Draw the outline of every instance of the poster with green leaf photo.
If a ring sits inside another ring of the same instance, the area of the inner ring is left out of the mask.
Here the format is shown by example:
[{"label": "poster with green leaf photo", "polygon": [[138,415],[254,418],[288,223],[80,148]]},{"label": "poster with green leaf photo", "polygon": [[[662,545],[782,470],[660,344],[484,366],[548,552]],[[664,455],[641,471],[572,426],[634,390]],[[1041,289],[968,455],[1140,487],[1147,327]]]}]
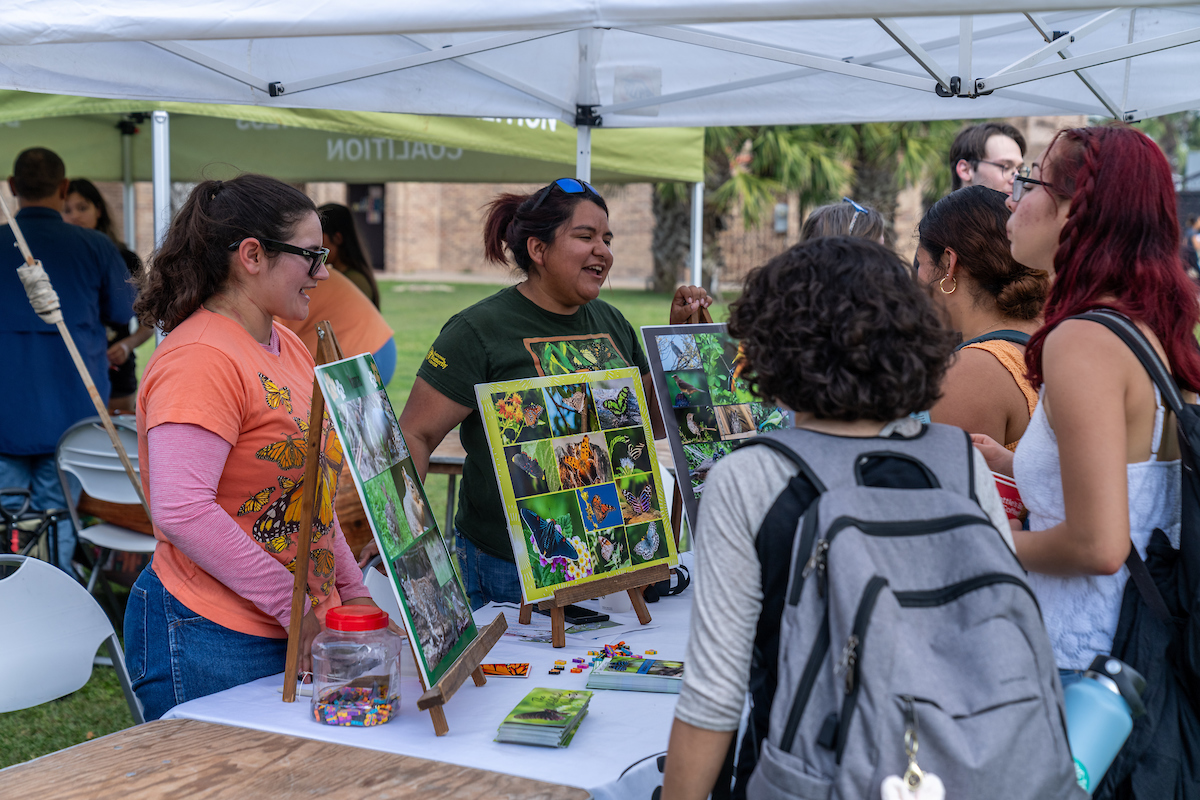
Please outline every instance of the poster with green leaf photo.
[{"label": "poster with green leaf photo", "polygon": [[361,355],[315,368],[331,421],[344,446],[345,456],[400,607],[423,685],[427,687],[438,681],[478,634],[465,594],[419,478],[384,386],[371,355]]},{"label": "poster with green leaf photo", "polygon": [[553,596],[555,588],[571,582],[586,582],[660,563],[677,564],[678,556],[668,517],[669,506],[661,486],[646,398],[636,367],[476,385],[477,400],[484,420],[525,602],[530,603]]},{"label": "poster with green leaf photo", "polygon": [[641,330],[674,461],[681,473],[686,468],[686,480],[677,475],[690,531],[695,531],[699,504],[708,472],[716,462],[731,452],[738,441],[763,433],[792,426],[792,413],[764,402],[754,394],[743,376],[745,366],[737,342],[728,334],[726,325],[713,323],[666,326],[644,326]]}]

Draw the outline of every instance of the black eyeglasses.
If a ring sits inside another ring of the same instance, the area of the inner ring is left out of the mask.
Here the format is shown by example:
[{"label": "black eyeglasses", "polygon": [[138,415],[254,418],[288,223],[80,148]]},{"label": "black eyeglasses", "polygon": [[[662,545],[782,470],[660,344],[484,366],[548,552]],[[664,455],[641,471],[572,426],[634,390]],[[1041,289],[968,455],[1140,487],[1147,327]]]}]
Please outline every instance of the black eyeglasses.
[{"label": "black eyeglasses", "polygon": [[848,197],[843,197],[843,202],[851,205],[854,210],[854,213],[847,231],[847,235],[852,235],[856,222],[860,215],[867,215],[868,213],[867,209]]},{"label": "black eyeglasses", "polygon": [[562,178],[554,181],[546,186],[539,195],[534,205],[528,213],[532,214],[544,201],[552,189],[556,186],[567,194],[589,194],[599,199],[600,195],[585,181],[569,178]]},{"label": "black eyeglasses", "polygon": [[981,159],[977,159],[972,163],[979,164],[988,164],[997,167],[1001,172],[1004,178],[1021,174],[1023,169],[1022,165],[1015,166],[1010,163],[1005,163],[995,162]]},{"label": "black eyeglasses", "polygon": [[1019,175],[1014,177],[1014,181],[1012,189],[1012,199],[1014,203],[1019,201],[1028,189],[1028,185],[1039,185],[1052,189],[1056,188],[1052,184],[1024,176]]},{"label": "black eyeglasses", "polygon": [[[311,263],[307,277],[314,278],[324,263],[330,251],[323,247],[313,251],[294,245],[260,237],[246,237],[258,241],[265,249],[275,251],[300,255],[310,259]],[[245,239],[241,239],[230,244],[227,249],[234,252]]]}]

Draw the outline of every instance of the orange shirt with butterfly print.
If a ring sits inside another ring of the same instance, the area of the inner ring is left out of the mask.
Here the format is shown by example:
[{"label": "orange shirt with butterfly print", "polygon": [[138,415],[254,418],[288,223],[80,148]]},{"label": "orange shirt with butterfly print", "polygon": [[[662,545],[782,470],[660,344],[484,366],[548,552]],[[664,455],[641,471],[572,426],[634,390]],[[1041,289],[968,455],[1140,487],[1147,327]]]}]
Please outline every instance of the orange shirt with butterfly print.
[{"label": "orange shirt with butterfly print", "polygon": [[[164,423],[194,424],[215,433],[232,446],[217,488],[216,503],[285,570],[295,561],[314,362],[299,338],[276,323],[280,354],[271,354],[237,323],[201,308],[170,333],[156,350],[145,371],[138,406],[139,461],[148,466],[147,432]],[[222,626],[251,635],[274,638],[287,637],[280,623],[195,564],[155,525],[157,545],[152,566],[167,590],[185,606]],[[325,439],[319,472],[322,482],[316,499],[308,588],[319,618],[341,603],[334,582],[333,503],[343,457],[340,443],[332,431]],[[143,467],[141,478],[147,497],[151,491],[148,471]]]}]

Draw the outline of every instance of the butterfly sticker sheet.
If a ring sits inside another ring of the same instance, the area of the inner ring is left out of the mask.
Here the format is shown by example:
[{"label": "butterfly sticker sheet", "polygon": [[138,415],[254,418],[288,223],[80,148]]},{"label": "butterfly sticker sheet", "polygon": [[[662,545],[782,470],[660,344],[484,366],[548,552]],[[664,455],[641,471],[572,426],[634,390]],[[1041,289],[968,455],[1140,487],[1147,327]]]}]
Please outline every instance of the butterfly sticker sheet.
[{"label": "butterfly sticker sheet", "polygon": [[[390,401],[370,354],[318,366],[316,370],[332,423],[345,447],[337,463],[347,463],[398,601],[423,685],[428,687],[441,678],[478,634],[466,595],[415,468]],[[311,551],[319,570],[326,564],[320,550]],[[268,502],[271,495],[249,497],[247,503]]]},{"label": "butterfly sticker sheet", "polygon": [[668,519],[669,509],[661,486],[645,395],[637,369],[629,367],[477,385],[475,390],[487,433],[525,602],[532,602],[553,596],[554,589],[569,582],[585,582],[637,569],[647,564],[677,563],[677,554]]},{"label": "butterfly sticker sheet", "polygon": [[768,431],[792,427],[792,413],[757,398],[745,377],[747,366],[736,341],[729,336],[725,323],[669,326],[644,326],[641,330],[675,464],[681,469],[686,465],[689,479],[679,481],[689,528],[694,530],[707,473],[715,463],[732,451],[737,442]]}]

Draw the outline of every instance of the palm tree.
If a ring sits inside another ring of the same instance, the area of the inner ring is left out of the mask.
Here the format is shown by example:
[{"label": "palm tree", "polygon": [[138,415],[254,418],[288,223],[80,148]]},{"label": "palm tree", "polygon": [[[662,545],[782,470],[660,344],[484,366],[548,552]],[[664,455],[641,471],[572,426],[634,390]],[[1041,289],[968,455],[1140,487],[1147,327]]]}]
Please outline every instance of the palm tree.
[{"label": "palm tree", "polygon": [[[708,286],[714,273],[719,274],[723,262],[717,237],[731,211],[740,206],[744,226],[753,227],[774,205],[782,193],[797,191],[802,210],[836,200],[848,185],[856,200],[877,209],[888,220],[894,219],[897,195],[901,186],[928,178],[934,186],[949,184],[949,175],[944,163],[949,146],[960,127],[959,122],[914,122],[847,125],[718,127],[705,130],[706,198],[704,217],[704,279]],[[652,245],[655,291],[672,291],[680,275],[685,274],[689,250],[690,193],[683,184],[658,184],[655,188],[653,206],[656,222]]]}]

